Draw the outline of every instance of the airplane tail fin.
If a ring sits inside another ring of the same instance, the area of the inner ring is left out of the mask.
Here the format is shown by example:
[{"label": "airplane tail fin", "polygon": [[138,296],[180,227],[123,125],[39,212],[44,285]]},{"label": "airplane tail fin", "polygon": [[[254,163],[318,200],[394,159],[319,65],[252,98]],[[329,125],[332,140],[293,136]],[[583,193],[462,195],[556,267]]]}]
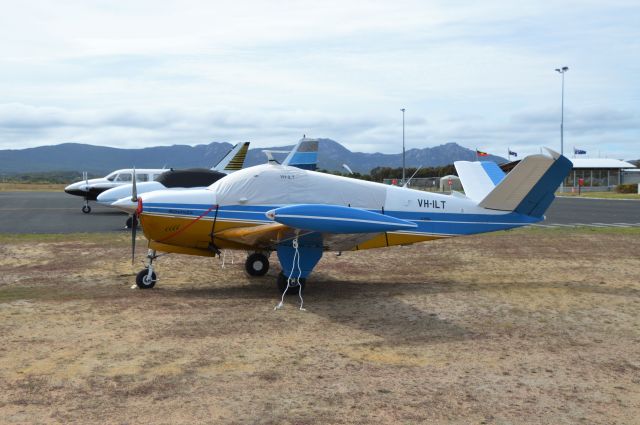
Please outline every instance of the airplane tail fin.
[{"label": "airplane tail fin", "polygon": [[242,143],[237,143],[211,170],[220,171],[227,172],[227,173],[239,170],[243,168],[250,142],[246,142]]},{"label": "airplane tail fin", "polygon": [[505,211],[512,211],[522,214],[535,217],[542,217],[554,199],[554,193],[573,166],[572,162],[565,157],[554,151],[547,149],[551,156],[543,155],[532,155],[525,158],[490,191],[478,205],[484,208]]},{"label": "airplane tail fin", "polygon": [[287,156],[281,165],[288,166],[294,166],[298,168],[309,170],[314,170],[317,168],[318,156],[318,139],[302,138]]},{"label": "airplane tail fin", "polygon": [[505,174],[496,163],[489,161],[474,162],[464,161],[456,161],[454,164],[464,190],[467,197],[477,202],[481,201],[504,179]]}]

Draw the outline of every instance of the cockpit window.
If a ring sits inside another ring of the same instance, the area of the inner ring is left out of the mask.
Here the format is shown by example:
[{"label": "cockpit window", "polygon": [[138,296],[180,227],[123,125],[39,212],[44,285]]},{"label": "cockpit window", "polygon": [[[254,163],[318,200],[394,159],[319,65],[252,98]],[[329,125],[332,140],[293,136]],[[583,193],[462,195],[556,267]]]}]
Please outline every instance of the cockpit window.
[{"label": "cockpit window", "polygon": [[107,176],[106,177],[107,180],[110,181],[114,181],[115,177],[116,179],[117,173],[118,172],[113,172]]},{"label": "cockpit window", "polygon": [[132,180],[132,174],[128,173],[121,173],[120,175],[119,173],[115,181],[118,182],[131,182]]},{"label": "cockpit window", "polygon": [[136,181],[139,182],[144,182],[148,181],[148,174],[137,174],[136,172]]}]

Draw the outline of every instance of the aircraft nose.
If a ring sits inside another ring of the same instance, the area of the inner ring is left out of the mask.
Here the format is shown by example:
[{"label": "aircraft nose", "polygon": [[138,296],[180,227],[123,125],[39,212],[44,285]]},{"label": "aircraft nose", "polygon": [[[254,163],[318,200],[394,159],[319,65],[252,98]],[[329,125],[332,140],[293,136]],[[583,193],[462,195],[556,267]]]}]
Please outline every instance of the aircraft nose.
[{"label": "aircraft nose", "polygon": [[138,206],[138,203],[131,200],[131,197],[127,197],[119,199],[111,204],[112,206],[121,210],[127,213],[131,214],[135,212]]},{"label": "aircraft nose", "polygon": [[76,182],[69,185],[65,187],[64,191],[68,194],[76,195],[80,196],[84,196],[87,191],[87,187],[85,182],[81,182]]}]

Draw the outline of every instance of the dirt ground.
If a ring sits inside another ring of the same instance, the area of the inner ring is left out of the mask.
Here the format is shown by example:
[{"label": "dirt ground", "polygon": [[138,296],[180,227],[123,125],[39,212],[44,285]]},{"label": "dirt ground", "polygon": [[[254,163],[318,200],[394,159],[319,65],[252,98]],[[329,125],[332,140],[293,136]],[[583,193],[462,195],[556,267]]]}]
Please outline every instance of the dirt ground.
[{"label": "dirt ground", "polygon": [[264,423],[283,424],[341,423],[575,424],[640,424],[640,231],[617,229],[525,229],[386,249],[325,255],[306,287],[304,312],[297,310],[297,298],[287,296],[283,310],[272,310],[279,300],[274,281],[279,268],[274,254],[268,276],[248,279],[243,272],[243,253],[226,254],[224,270],[219,259],[172,256],[162,257],[158,264],[159,282],[153,290],[130,289],[145,251],[141,245],[135,267],[129,263],[127,235],[2,236],[0,245],[0,423],[105,423],[128,424]]}]

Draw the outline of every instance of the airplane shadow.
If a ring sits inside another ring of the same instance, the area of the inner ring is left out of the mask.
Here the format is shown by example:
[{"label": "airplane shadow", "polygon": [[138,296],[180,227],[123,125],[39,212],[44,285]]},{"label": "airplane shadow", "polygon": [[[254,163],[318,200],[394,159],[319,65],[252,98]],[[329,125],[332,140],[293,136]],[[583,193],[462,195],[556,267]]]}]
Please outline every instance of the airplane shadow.
[{"label": "airplane shadow", "polygon": [[[360,330],[381,338],[388,344],[413,345],[482,339],[485,335],[474,332],[425,308],[417,306],[410,302],[412,294],[424,296],[458,292],[472,292],[489,290],[512,289],[509,284],[451,282],[446,280],[390,282],[363,282],[339,281],[318,273],[307,285],[304,296],[305,304],[309,313],[321,316],[335,323]],[[205,297],[221,299],[245,299],[267,300],[275,304],[280,299],[273,284],[273,275],[252,280],[248,283],[229,286],[176,289],[171,291],[174,297]],[[577,294],[588,293],[613,296],[640,297],[640,290],[628,287],[613,287],[591,282],[541,282],[530,281],[513,283],[516,288],[527,289],[541,289],[564,288]],[[289,296],[285,298],[285,304],[297,306],[299,302],[298,296]]]},{"label": "airplane shadow", "polygon": [[[307,287],[304,295],[305,305],[309,313],[324,317],[335,323],[369,333],[383,339],[385,344],[417,345],[474,339],[481,337],[449,320],[439,317],[437,312],[424,310],[394,295],[407,295],[414,291],[418,291],[422,294],[439,292],[449,285],[440,283],[429,289],[431,284],[425,284],[361,283],[327,280],[318,274]],[[279,300],[279,296],[275,289],[271,277],[253,280],[249,284],[219,287],[180,289],[173,291],[173,295],[180,297],[208,297],[220,299],[252,298],[271,301],[275,305]],[[298,296],[286,296],[285,305],[299,306]]]}]

